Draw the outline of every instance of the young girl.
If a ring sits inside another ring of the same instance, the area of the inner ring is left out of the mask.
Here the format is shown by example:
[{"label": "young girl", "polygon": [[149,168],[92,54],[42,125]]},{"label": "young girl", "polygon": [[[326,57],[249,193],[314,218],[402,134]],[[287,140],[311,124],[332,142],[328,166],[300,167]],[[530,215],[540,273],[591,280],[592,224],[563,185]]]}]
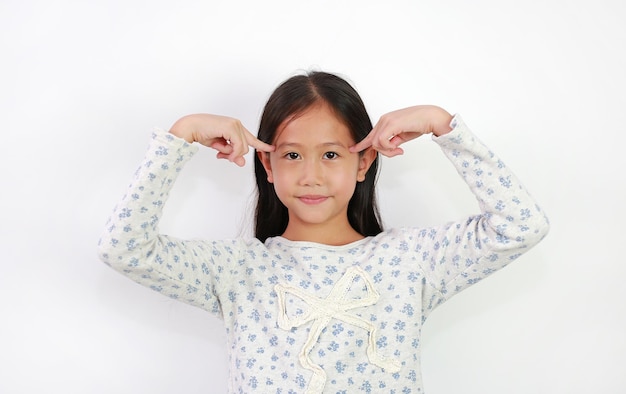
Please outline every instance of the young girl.
[{"label": "young girl", "polygon": [[[223,320],[227,331],[230,366],[229,393],[351,393],[360,391],[382,393],[423,393],[420,370],[420,335],[424,321],[434,308],[462,290],[504,266],[538,243],[548,233],[548,220],[512,172],[470,132],[461,119],[436,106],[416,106],[385,114],[373,128],[359,95],[346,81],[332,74],[317,72],[290,78],[275,90],[264,109],[257,139],[235,119],[206,114],[187,115],[176,122],[168,133],[156,133],[126,195],[116,208],[99,243],[101,260],[131,279],[168,296],[201,307]],[[158,233],[158,224],[165,202],[180,170],[197,150],[198,143],[217,150],[217,156],[243,166],[249,147],[257,149],[254,159],[258,198],[255,221],[255,238],[212,241],[178,239]],[[403,154],[400,144],[429,133],[460,173],[476,197],[483,212],[458,222],[430,228],[402,228],[382,230],[377,208],[375,188],[379,154],[390,157]]]}]

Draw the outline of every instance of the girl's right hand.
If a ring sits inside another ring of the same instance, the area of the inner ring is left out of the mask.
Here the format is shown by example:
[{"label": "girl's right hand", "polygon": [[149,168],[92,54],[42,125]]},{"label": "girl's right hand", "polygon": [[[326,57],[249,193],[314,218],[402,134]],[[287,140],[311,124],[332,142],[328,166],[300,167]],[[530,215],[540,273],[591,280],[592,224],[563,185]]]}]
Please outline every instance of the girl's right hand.
[{"label": "girl's right hand", "polygon": [[197,142],[218,151],[217,157],[221,159],[226,159],[240,166],[245,165],[245,160],[244,155],[248,153],[250,146],[260,151],[269,152],[274,151],[274,146],[265,143],[259,140],[244,127],[238,119],[223,116],[208,114],[191,114],[183,117],[174,123],[169,132],[174,135],[184,139],[190,143]]}]

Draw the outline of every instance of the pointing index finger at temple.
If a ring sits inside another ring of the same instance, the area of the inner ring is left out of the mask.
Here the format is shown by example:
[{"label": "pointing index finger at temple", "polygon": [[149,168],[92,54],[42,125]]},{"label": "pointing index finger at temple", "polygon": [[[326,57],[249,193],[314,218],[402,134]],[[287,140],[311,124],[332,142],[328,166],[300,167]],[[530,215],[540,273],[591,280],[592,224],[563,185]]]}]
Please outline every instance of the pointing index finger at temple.
[{"label": "pointing index finger at temple", "polygon": [[365,138],[356,144],[350,147],[349,148],[350,152],[355,153],[361,152],[362,151],[372,146],[372,141],[373,137],[372,133],[369,133]]},{"label": "pointing index finger at temple", "polygon": [[247,132],[246,140],[247,140],[248,145],[253,147],[254,148],[259,151],[270,152],[274,151],[275,147],[262,141],[257,138],[252,134],[249,132]]}]

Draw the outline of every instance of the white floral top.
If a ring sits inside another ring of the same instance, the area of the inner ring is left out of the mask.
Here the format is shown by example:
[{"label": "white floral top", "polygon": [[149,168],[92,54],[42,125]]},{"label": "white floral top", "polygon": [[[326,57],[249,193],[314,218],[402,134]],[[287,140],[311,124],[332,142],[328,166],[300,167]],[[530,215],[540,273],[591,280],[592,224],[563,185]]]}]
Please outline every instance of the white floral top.
[{"label": "white floral top", "polygon": [[463,221],[430,228],[398,228],[343,246],[331,246],[307,242],[293,242],[281,237],[270,238],[263,244],[258,239],[200,240],[182,240],[158,233],[158,223],[166,200],[179,172],[196,151],[197,147],[167,133],[154,133],[150,147],[126,194],[114,210],[99,244],[101,260],[135,281],[172,298],[200,307],[223,319],[227,333],[230,366],[229,393],[246,393],[423,393],[420,370],[420,333],[426,317],[437,306],[455,294],[508,264],[541,240],[549,228],[546,217],[512,172],[472,134],[457,114],[453,121],[453,132],[434,138],[475,195],[483,212]]}]

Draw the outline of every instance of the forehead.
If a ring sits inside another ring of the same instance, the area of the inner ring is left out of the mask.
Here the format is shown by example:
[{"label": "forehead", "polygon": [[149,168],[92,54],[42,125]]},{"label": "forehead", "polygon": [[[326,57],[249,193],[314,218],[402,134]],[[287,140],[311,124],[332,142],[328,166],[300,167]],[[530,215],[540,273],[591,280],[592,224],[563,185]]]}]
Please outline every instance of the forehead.
[{"label": "forehead", "polygon": [[327,104],[323,103],[309,108],[302,113],[287,120],[281,124],[274,139],[274,145],[286,144],[322,144],[335,141],[345,145],[350,145],[354,144],[354,140],[349,129],[344,123]]}]

